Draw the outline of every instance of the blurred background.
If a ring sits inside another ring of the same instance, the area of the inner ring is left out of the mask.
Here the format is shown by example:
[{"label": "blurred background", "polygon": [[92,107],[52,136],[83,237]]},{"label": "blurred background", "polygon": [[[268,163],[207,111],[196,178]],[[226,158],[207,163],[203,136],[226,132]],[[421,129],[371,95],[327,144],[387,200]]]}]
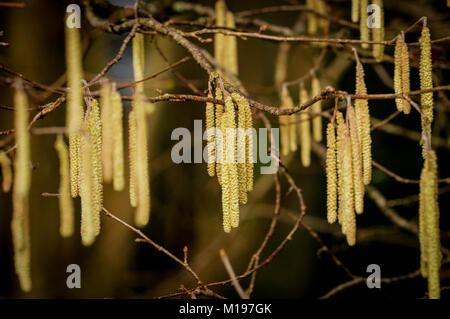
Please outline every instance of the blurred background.
[{"label": "blurred background", "polygon": [[[32,135],[33,174],[30,202],[31,251],[33,290],[28,294],[21,293],[14,270],[10,225],[12,212],[11,193],[0,193],[0,296],[4,298],[151,298],[174,292],[182,285],[189,288],[195,285],[187,271],[147,243],[134,242],[136,235],[119,223],[103,215],[101,234],[90,248],[81,245],[78,223],[75,235],[67,240],[60,237],[57,198],[40,196],[44,192],[57,193],[59,180],[57,155],[53,147],[55,135]],[[237,274],[244,272],[252,255],[260,245],[270,225],[275,203],[274,178],[270,175],[262,175],[255,169],[255,190],[249,194],[249,203],[242,207],[240,227],[225,235],[222,229],[221,192],[216,179],[208,176],[205,164],[174,164],[169,156],[175,141],[171,141],[171,132],[178,127],[193,129],[195,119],[204,119],[204,104],[195,102],[161,102],[156,104],[156,111],[148,117],[152,209],[150,223],[142,232],[182,259],[184,246],[188,246],[188,262],[206,283],[229,278],[219,257],[219,249],[225,249]],[[366,196],[364,214],[357,217],[358,237],[356,247],[349,248],[338,227],[326,224],[326,187],[322,159],[313,154],[310,168],[301,167],[299,151],[283,159],[304,195],[307,208],[305,222],[318,232],[323,240],[354,274],[365,276],[368,264],[379,264],[383,278],[410,273],[419,268],[418,238],[395,227],[381,212],[371,199]],[[34,81],[51,86],[59,78],[58,86],[64,85],[65,60],[63,19],[67,5],[77,1],[23,0],[24,8],[0,7],[0,28],[4,33],[0,40],[9,43],[9,47],[0,47],[0,63]],[[301,227],[282,251],[257,273],[253,298],[316,298],[350,278],[334,264],[327,254],[318,252],[320,245]],[[273,81],[279,44],[255,39],[238,39],[240,78],[252,98],[269,105],[280,105],[279,96]],[[390,39],[425,15],[433,38],[446,37],[450,28],[450,10],[442,0],[429,1],[385,0],[386,39]],[[373,136],[373,159],[405,178],[419,179],[422,164],[420,142],[375,129]],[[82,5],[85,79],[91,79],[115,56],[126,34],[111,34],[92,27],[84,16],[85,10]],[[355,62],[351,51],[336,46],[329,49],[318,72],[322,87],[329,85],[341,90],[354,92]],[[426,280],[419,277],[370,290],[363,283],[338,294],[337,298],[359,297],[392,298],[404,297],[419,298],[425,296]],[[436,141],[440,177],[450,177],[450,148],[449,101],[436,94],[436,119],[433,130]],[[281,178],[281,219],[261,258],[265,258],[278,246],[293,226],[293,216],[299,213],[298,202],[285,179]],[[287,70],[287,80],[294,80],[307,73],[322,52],[322,47],[303,44],[291,44]],[[393,62],[373,63],[364,63],[368,93],[392,93]],[[417,194],[419,185],[400,183],[374,167],[372,185],[389,200]],[[129,204],[127,187],[123,192],[114,192],[111,185],[104,185],[104,206],[121,219],[132,223],[133,211]],[[160,93],[192,93],[170,71],[145,82],[147,96],[155,96]],[[292,28],[298,35],[305,35],[306,13],[296,11],[265,14],[257,17],[274,24]],[[436,80],[442,85],[449,84],[448,41],[433,45]],[[191,13],[176,14],[171,8],[173,1],[146,1],[148,8],[157,8],[156,18],[163,22],[169,19],[195,20],[198,15]],[[130,45],[119,62],[106,75],[119,83],[134,79]],[[175,69],[200,89],[206,90],[208,77],[192,59]],[[155,48],[153,36],[146,37],[146,76],[155,73],[168,66]],[[449,222],[450,190],[441,184],[443,191],[439,199],[441,213],[442,245],[449,245],[450,226]],[[298,1],[226,0],[227,6],[233,12],[282,4],[287,5]],[[188,55],[185,50],[162,36],[156,36],[157,43],[171,64]],[[95,15],[105,19],[115,10],[122,10],[133,1],[91,1]],[[370,101],[371,114],[375,119],[384,119],[396,110],[394,100]],[[399,115],[390,123],[420,133],[420,118],[414,110],[410,115]],[[350,0],[329,0],[329,14],[350,21]],[[77,263],[81,268],[81,289],[67,289],[66,266]],[[35,127],[64,126],[66,109],[62,107],[37,123]],[[331,24],[329,37],[359,39],[359,31]],[[408,205],[392,207],[407,220],[417,220],[418,203],[414,201]],[[0,109],[0,131],[13,128],[13,111]],[[12,106],[13,89],[7,85],[0,85],[0,105]],[[217,292],[228,297],[238,297],[232,286],[218,287]],[[441,272],[441,286],[450,286],[450,269],[444,267]],[[419,89],[418,68],[411,69],[411,89]],[[417,42],[421,30],[417,28],[407,34],[406,42]],[[418,47],[412,47],[409,52],[416,63],[420,53]],[[11,140],[1,135],[0,148],[7,148]],[[193,42],[213,53],[213,44]],[[75,199],[76,221],[80,218],[80,202]],[[131,106],[124,102],[124,124]],[[293,101],[298,104],[298,91],[292,86]],[[49,95],[43,104],[56,100],[57,95]],[[387,46],[385,54],[393,56],[393,46]],[[212,8],[215,1],[197,1]],[[30,105],[40,105],[31,93]],[[262,121],[255,118],[254,127],[263,127]],[[274,126],[278,125],[277,118],[268,115]],[[325,109],[333,106],[329,100],[323,104]],[[131,95],[131,91],[123,90],[122,95]],[[250,280],[245,279],[242,286],[247,287]],[[0,71],[1,78],[11,76]],[[450,295],[444,289],[442,299]]]}]

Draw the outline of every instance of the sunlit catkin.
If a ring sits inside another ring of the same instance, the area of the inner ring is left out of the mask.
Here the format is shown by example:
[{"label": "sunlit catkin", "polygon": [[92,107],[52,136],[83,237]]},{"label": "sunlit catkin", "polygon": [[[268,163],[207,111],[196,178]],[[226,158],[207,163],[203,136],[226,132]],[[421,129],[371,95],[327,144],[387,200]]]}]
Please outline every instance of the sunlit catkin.
[{"label": "sunlit catkin", "polygon": [[343,182],[343,156],[345,151],[344,142],[345,137],[346,133],[346,128],[344,119],[343,114],[339,111],[337,111],[336,114],[336,148],[337,172],[337,177],[338,183],[337,181],[338,201],[338,211],[337,215],[339,223],[342,224],[343,214],[344,200],[343,202],[344,197]]},{"label": "sunlit catkin", "polygon": [[113,149],[112,153],[113,171],[113,187],[115,191],[121,191],[125,188],[124,165],[124,154],[123,131],[123,115],[122,100],[119,92],[115,91],[112,94],[112,115],[113,141],[112,145]]},{"label": "sunlit catkin", "polygon": [[103,78],[101,88],[100,103],[101,111],[102,133],[102,152],[103,174],[103,179],[105,183],[111,183],[113,176],[113,162],[112,158],[113,146],[113,137],[116,133],[112,120],[112,86],[110,81]]},{"label": "sunlit catkin", "polygon": [[70,169],[70,173],[71,195],[74,198],[79,195],[79,187],[80,165],[80,132],[75,134],[69,134],[69,147]]},{"label": "sunlit catkin", "polygon": [[355,210],[358,214],[362,214],[364,207],[364,189],[363,176],[362,161],[362,157],[359,139],[359,135],[358,128],[355,111],[350,101],[347,108],[347,113],[351,143],[352,168],[353,182]]},{"label": "sunlit catkin", "polygon": [[360,14],[360,5],[359,0],[352,0],[351,7],[351,18],[352,22],[358,22],[360,17],[359,12]]},{"label": "sunlit catkin", "polygon": [[[232,73],[236,75],[239,73],[238,60],[238,51],[237,40],[236,36],[225,36],[225,40],[227,52],[224,58],[225,60],[225,67]],[[233,12],[227,11],[226,16],[226,27],[231,29],[235,29],[235,24]]]},{"label": "sunlit catkin", "polygon": [[6,155],[4,151],[0,151],[0,162],[2,174],[2,189],[5,193],[10,191],[12,183],[12,175],[11,162],[8,156]]},{"label": "sunlit catkin", "polygon": [[[363,166],[363,180],[365,185],[368,185],[370,183],[372,176],[372,165],[371,142],[370,114],[369,112],[368,99],[355,99],[355,110],[357,122],[362,156]],[[362,65],[358,60],[356,68],[356,95],[367,95],[367,90],[364,78],[364,70]]]},{"label": "sunlit catkin", "polygon": [[[394,59],[395,64],[394,73],[394,89],[396,94],[401,94],[406,93],[410,91],[410,71],[408,49],[404,39],[403,35],[399,35],[397,39],[395,48]],[[395,98],[397,110],[409,115],[411,107],[410,103],[406,99],[400,98]]]},{"label": "sunlit catkin", "polygon": [[13,214],[11,226],[14,250],[15,271],[19,279],[21,289],[26,292],[31,291],[30,256],[29,219],[29,193],[31,180],[30,149],[30,138],[28,128],[28,101],[21,82],[15,82],[16,90],[14,96],[14,107],[15,141],[17,146],[14,164],[15,176],[14,174],[13,197]]},{"label": "sunlit catkin", "polygon": [[54,144],[55,149],[57,152],[59,160],[59,171],[60,175],[59,186],[59,199],[60,221],[60,225],[59,229],[61,237],[69,237],[73,235],[74,231],[74,212],[73,201],[70,192],[70,182],[69,159],[69,154],[68,149],[61,135],[58,135]]},{"label": "sunlit catkin", "polygon": [[[214,176],[215,174],[216,161],[215,156],[216,156],[215,143],[215,135],[216,131],[215,129],[214,108],[214,104],[207,101],[205,111],[206,124],[207,144],[208,160],[207,167],[207,171],[209,176]],[[210,94],[209,97],[212,97],[212,94]]]},{"label": "sunlit catkin", "polygon": [[440,283],[439,272],[442,258],[440,248],[439,210],[438,199],[437,170],[437,161],[435,152],[431,150],[427,152],[423,169],[421,175],[420,185],[419,224],[419,235],[421,251],[421,271],[428,279],[428,293],[430,299],[440,299]]},{"label": "sunlit catkin", "polygon": [[[379,28],[373,27],[372,29],[372,33],[373,41],[381,42],[384,41],[385,34],[384,25],[384,17],[383,0],[373,0],[372,3],[374,5],[378,5],[379,7],[379,16],[380,20],[379,22],[380,26]],[[373,55],[375,59],[377,62],[381,62],[383,60],[384,52],[384,44],[373,44]]]},{"label": "sunlit catkin", "polygon": [[[314,116],[312,123],[313,137],[316,142],[321,142],[322,140],[322,117],[320,114],[322,111],[322,102],[321,100],[313,104],[312,109]],[[315,76],[313,76],[311,82],[311,86],[312,96],[314,97],[320,94],[320,92],[321,88],[319,79]]]},{"label": "sunlit catkin", "polygon": [[337,170],[336,147],[336,131],[334,123],[330,122],[327,127],[327,140],[326,163],[327,192],[327,219],[329,223],[335,223],[337,216],[337,186],[338,188],[337,179]]},{"label": "sunlit catkin", "polygon": [[342,164],[342,194],[343,198],[342,203],[343,203],[342,214],[342,226],[343,232],[346,236],[347,241],[350,246],[354,246],[356,239],[356,219],[354,207],[354,195],[352,167],[352,159],[351,140],[349,132],[346,127],[346,132],[344,140],[342,141],[343,145]]},{"label": "sunlit catkin", "polygon": [[[217,178],[220,185],[222,182],[222,173],[223,151],[223,134],[225,134],[221,131],[222,123],[222,118],[224,110],[224,106],[221,104],[215,104],[215,122],[216,132],[215,141],[215,145],[216,155],[215,153],[216,164],[215,166]],[[223,101],[223,94],[220,88],[218,86],[215,90],[215,99]]]},{"label": "sunlit catkin", "polygon": [[[301,111],[299,117],[300,122],[299,127],[300,142],[301,160],[303,167],[309,167],[311,159],[311,141],[310,114],[306,111]],[[308,99],[308,94],[304,86],[300,84],[300,91],[299,95],[301,104],[305,103]]]},{"label": "sunlit catkin", "polygon": [[[427,26],[423,26],[420,41],[421,54],[420,57],[420,89],[423,90],[430,89],[433,87],[432,76],[432,65],[431,46],[430,31]],[[428,126],[430,129],[433,119],[433,93],[431,92],[421,94],[421,108],[428,120]]]},{"label": "sunlit catkin", "polygon": [[[217,32],[214,36],[214,56],[217,62],[223,66],[225,66],[224,64],[225,59],[226,47],[225,35]],[[226,27],[226,11],[227,11],[225,3],[223,0],[218,0],[215,5],[216,17],[216,27],[221,28]]]},{"label": "sunlit catkin", "polygon": [[[360,39],[363,41],[369,41],[370,39],[370,31],[367,25],[368,14],[367,12],[368,0],[360,0],[360,22]],[[369,48],[369,44],[367,43],[362,43],[361,46],[365,49]]]},{"label": "sunlit catkin", "polygon": [[[133,61],[134,79],[136,82],[144,80],[145,64],[145,52],[144,35],[140,33],[136,33],[132,41],[133,55]],[[136,92],[143,93],[144,91],[144,82],[136,83],[135,88]]]},{"label": "sunlit catkin", "polygon": [[103,205],[103,187],[102,180],[103,182],[102,155],[102,133],[100,114],[99,106],[97,100],[91,99],[90,101],[91,105],[88,116],[88,126],[91,149],[90,148],[91,155],[92,177],[93,212],[93,214],[95,225],[95,235],[98,235],[100,231],[100,215]]},{"label": "sunlit catkin", "polygon": [[136,155],[137,145],[136,138],[137,134],[136,129],[136,116],[134,111],[130,111],[128,118],[128,123],[129,135],[128,133],[129,140],[128,144],[129,164],[129,189],[130,205],[133,207],[137,207],[137,183],[136,178],[137,180],[136,171]]}]

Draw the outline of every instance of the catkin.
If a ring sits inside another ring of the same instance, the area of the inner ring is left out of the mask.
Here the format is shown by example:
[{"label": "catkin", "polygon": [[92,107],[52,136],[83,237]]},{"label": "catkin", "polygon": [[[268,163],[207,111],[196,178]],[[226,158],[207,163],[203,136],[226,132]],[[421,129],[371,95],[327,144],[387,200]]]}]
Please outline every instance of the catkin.
[{"label": "catkin", "polygon": [[135,224],[139,227],[143,227],[148,223],[150,216],[150,189],[149,178],[148,155],[147,126],[143,95],[137,93],[133,101],[133,108],[135,112],[136,120],[136,167],[135,167],[137,194],[138,195],[136,212],[135,217]]},{"label": "catkin", "polygon": [[73,201],[70,192],[70,181],[69,158],[69,154],[68,149],[61,135],[58,135],[54,144],[55,150],[57,151],[60,165],[59,168],[60,175],[59,188],[59,199],[60,221],[60,225],[59,229],[61,237],[69,237],[73,235],[74,231],[74,212]]},{"label": "catkin", "polygon": [[337,126],[336,131],[336,148],[337,170],[337,177],[338,183],[337,181],[338,199],[338,211],[337,215],[339,223],[342,224],[343,209],[344,205],[343,198],[344,200],[343,185],[343,173],[342,169],[343,165],[344,144],[343,141],[345,138],[346,131],[344,118],[342,112],[338,111],[336,113],[336,122]]},{"label": "catkin", "polygon": [[[299,127],[300,142],[301,160],[303,167],[310,167],[311,155],[311,138],[310,119],[310,115],[305,111],[301,111],[299,117],[300,122]],[[306,90],[303,85],[300,85],[300,104],[305,103],[308,99],[308,94]]]},{"label": "catkin", "polygon": [[111,183],[113,176],[113,165],[112,161],[113,143],[113,137],[116,133],[112,120],[112,86],[109,80],[105,79],[102,81],[101,90],[100,100],[101,112],[102,134],[102,152],[103,174],[103,179],[105,183]]},{"label": "catkin", "polygon": [[[363,41],[369,41],[370,39],[370,31],[367,25],[368,14],[367,11],[368,4],[368,0],[360,0],[360,39]],[[367,43],[363,43],[362,42],[361,47],[365,49],[369,48],[369,44]]]},{"label": "catkin", "polygon": [[14,107],[15,139],[17,147],[14,165],[15,172],[13,190],[13,214],[11,226],[13,240],[14,252],[15,270],[19,280],[21,289],[26,292],[30,291],[32,286],[30,268],[30,249],[29,226],[29,193],[31,180],[30,151],[30,138],[28,128],[28,103],[26,95],[20,82],[16,82],[16,90],[14,96]]},{"label": "catkin", "polygon": [[[394,69],[394,89],[396,94],[406,93],[410,91],[410,73],[409,60],[408,49],[402,34],[397,39],[395,48],[394,57],[395,66]],[[397,110],[409,115],[411,107],[410,103],[406,100],[402,98],[395,98]]]},{"label": "catkin", "polygon": [[[313,35],[317,33],[318,29],[318,20],[316,15],[312,13],[309,13],[308,15],[307,28],[308,34]],[[315,9],[315,5],[314,2],[320,0],[306,0],[306,4],[307,8],[312,9],[312,10]]]},{"label": "catkin", "polygon": [[424,276],[428,278],[428,291],[430,299],[440,299],[440,284],[439,273],[442,257],[440,247],[439,212],[438,197],[437,172],[437,161],[435,151],[429,151],[426,156],[424,166],[421,174],[420,185],[419,224],[419,235],[421,251],[421,271]]},{"label": "catkin", "polygon": [[[215,104],[215,120],[216,134],[215,140],[216,160],[216,166],[215,164],[217,178],[220,185],[222,182],[222,174],[223,152],[223,137],[224,131],[217,132],[217,130],[221,129],[223,112],[224,108],[222,104]],[[223,101],[223,94],[220,88],[218,86],[215,90],[215,99]]]},{"label": "catkin", "polygon": [[[322,111],[322,101],[320,100],[312,105],[312,110],[314,113],[314,117],[312,121],[312,123],[313,137],[316,142],[321,142],[322,140],[322,117],[319,113],[323,112]],[[315,76],[313,76],[311,82],[311,86],[312,96],[314,97],[320,94],[321,86],[320,88],[320,83],[319,79]]]},{"label": "catkin", "polygon": [[5,153],[4,151],[0,151],[0,162],[2,173],[2,189],[5,193],[10,191],[12,183],[12,175],[11,162],[9,158]]},{"label": "catkin", "polygon": [[81,160],[80,159],[80,132],[75,134],[69,134],[69,148],[70,170],[71,197],[76,198],[79,194],[79,186],[80,164]]},{"label": "catkin", "polygon": [[137,148],[136,137],[137,133],[136,132],[136,116],[133,110],[129,114],[128,120],[129,136],[129,141],[128,145],[129,149],[129,189],[130,203],[132,207],[137,207],[137,183],[136,178],[137,180],[136,173],[136,152]]},{"label": "catkin", "polygon": [[345,127],[345,136],[342,142],[343,149],[342,162],[342,194],[343,198],[342,201],[343,205],[342,212],[342,226],[343,232],[346,236],[347,241],[350,246],[354,246],[356,239],[356,220],[354,208],[354,192],[353,183],[352,164],[352,160],[351,139],[347,127]]},{"label": "catkin", "polygon": [[[214,36],[214,52],[215,60],[221,65],[225,67],[225,55],[227,51],[226,44],[225,35],[217,32]],[[226,27],[226,11],[227,11],[225,3],[223,0],[218,0],[215,5],[216,17],[216,27],[221,28]]]},{"label": "catkin", "polygon": [[330,122],[327,127],[327,140],[326,163],[327,192],[327,219],[330,224],[335,222],[337,217],[337,186],[338,188],[337,179],[337,170],[336,147],[336,132],[334,123]]},{"label": "catkin", "polygon": [[[358,132],[359,136],[363,163],[363,180],[365,185],[368,185],[370,183],[372,176],[372,165],[371,142],[370,114],[369,112],[368,99],[355,99],[355,110],[358,128]],[[362,65],[358,60],[356,68],[356,95],[367,95],[367,90],[364,78],[364,70]]]},{"label": "catkin", "polygon": [[[372,33],[373,41],[381,42],[384,41],[385,34],[384,25],[384,17],[383,0],[374,0],[371,2],[375,5],[378,5],[380,9],[380,28],[372,28]],[[373,55],[375,59],[377,62],[381,62],[383,60],[384,52],[384,45],[382,44],[373,44]]]},{"label": "catkin", "polygon": [[132,41],[133,55],[133,60],[134,80],[139,83],[136,83],[135,88],[136,92],[140,93],[144,93],[144,82],[139,82],[144,79],[145,65],[145,52],[144,35],[140,33],[136,33]]},{"label": "catkin", "polygon": [[[297,130],[295,123],[296,117],[295,115],[284,115],[280,117],[281,130],[282,140],[282,154],[285,155],[289,154],[289,152],[295,152],[297,149],[297,134],[296,130]],[[294,105],[291,97],[286,87],[283,87],[281,91],[281,109],[292,108]]]},{"label": "catkin", "polygon": [[100,231],[100,215],[103,205],[103,187],[102,180],[103,182],[102,161],[102,133],[100,114],[99,106],[97,100],[91,98],[91,107],[88,116],[88,126],[90,145],[91,159],[92,173],[93,217],[94,217],[95,235],[98,235]]},{"label": "catkin", "polygon": [[351,145],[352,167],[353,180],[354,198],[355,208],[356,213],[361,214],[364,208],[364,191],[363,174],[361,152],[359,137],[358,128],[355,111],[350,101],[347,108],[347,112]]},{"label": "catkin", "polygon": [[359,17],[360,9],[360,5],[359,0],[352,0],[351,7],[351,19],[353,23],[359,22],[359,21],[360,15]]},{"label": "catkin", "polygon": [[[225,47],[227,51],[225,55],[225,66],[229,71],[235,75],[238,75],[239,71],[238,62],[238,53],[237,40],[236,36],[225,36]],[[233,12],[227,11],[226,16],[226,27],[231,29],[235,29],[235,24]]]},{"label": "catkin", "polygon": [[[207,145],[208,160],[207,167],[207,171],[209,176],[214,176],[215,174],[216,159],[215,158],[216,154],[215,147],[215,135],[214,104],[207,101],[205,112],[206,123]],[[209,94],[208,97],[212,97],[212,94]]]},{"label": "catkin", "polygon": [[[420,89],[423,90],[430,89],[433,87],[432,76],[432,64],[431,47],[430,30],[425,25],[422,30],[420,41],[421,54],[420,57],[420,63],[419,67],[420,71]],[[421,93],[421,108],[428,120],[428,128],[431,128],[431,124],[433,120],[433,95],[432,91],[427,93]]]},{"label": "catkin", "polygon": [[113,168],[113,187],[115,191],[121,191],[125,188],[124,165],[124,154],[123,131],[123,115],[122,100],[119,92],[115,91],[112,94],[112,118],[113,136],[112,146],[113,148],[112,154]]}]

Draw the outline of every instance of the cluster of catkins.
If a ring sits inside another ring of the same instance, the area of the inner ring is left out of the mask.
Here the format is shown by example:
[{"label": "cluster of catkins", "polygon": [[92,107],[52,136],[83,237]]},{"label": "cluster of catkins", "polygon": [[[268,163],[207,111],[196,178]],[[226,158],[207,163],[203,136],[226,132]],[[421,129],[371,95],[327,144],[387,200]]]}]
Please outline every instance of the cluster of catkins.
[{"label": "cluster of catkins", "polygon": [[[351,18],[352,22],[360,22],[360,39],[363,41],[371,41],[369,40],[380,42],[384,41],[385,34],[384,25],[384,19],[383,0],[372,0],[371,4],[375,6],[372,9],[373,15],[369,21],[376,24],[370,28],[367,23],[369,17],[368,12],[369,0],[352,0],[351,9]],[[372,44],[373,56],[378,62],[382,61],[384,53],[384,44]],[[368,43],[363,43],[362,47],[366,49],[370,47]]]},{"label": "cluster of catkins", "polygon": [[312,11],[308,14],[307,29],[308,34],[315,35],[320,32],[323,34],[328,34],[330,24],[329,20],[321,16],[322,15],[326,17],[329,13],[329,11],[325,0],[306,0],[306,7]]}]

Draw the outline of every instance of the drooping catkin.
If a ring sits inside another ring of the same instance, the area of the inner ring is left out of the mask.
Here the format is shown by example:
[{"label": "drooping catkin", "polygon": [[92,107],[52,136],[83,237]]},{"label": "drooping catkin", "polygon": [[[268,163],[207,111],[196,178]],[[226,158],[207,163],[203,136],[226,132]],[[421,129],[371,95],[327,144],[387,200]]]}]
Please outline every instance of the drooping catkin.
[{"label": "drooping catkin", "polygon": [[70,192],[70,181],[69,158],[69,154],[68,149],[61,135],[58,135],[54,144],[55,150],[57,151],[59,160],[59,171],[60,175],[59,188],[59,199],[60,221],[60,225],[59,229],[61,237],[69,237],[73,235],[74,231],[74,212],[73,201]]},{"label": "drooping catkin", "polygon": [[[428,27],[424,26],[422,30],[421,36],[419,41],[421,50],[420,61],[420,89],[423,90],[430,89],[433,87],[432,72],[432,65],[431,44],[430,31]],[[421,93],[421,108],[428,120],[428,128],[431,128],[431,124],[433,120],[433,95],[432,91],[427,93]],[[424,126],[424,122],[422,125]]]},{"label": "drooping catkin", "polygon": [[[216,161],[215,138],[215,134],[216,130],[215,129],[214,108],[214,104],[207,101],[205,112],[206,123],[207,145],[208,161],[207,166],[208,176],[215,176]],[[212,94],[209,94],[208,97],[212,97]]]},{"label": "drooping catkin", "polygon": [[103,188],[102,149],[102,131],[99,106],[96,99],[91,99],[91,107],[88,116],[88,126],[91,150],[92,182],[93,206],[93,214],[95,225],[95,235],[98,235],[100,231],[100,216],[103,205]]},{"label": "drooping catkin", "polygon": [[[370,39],[370,31],[367,25],[368,14],[367,11],[368,4],[368,0],[360,0],[360,29],[360,39],[363,41],[369,41]],[[361,47],[365,49],[369,48],[369,44],[367,43],[363,43],[362,42]]]},{"label": "drooping catkin", "polygon": [[[317,33],[318,29],[318,20],[316,15],[312,13],[309,13],[308,15],[307,28],[308,34],[313,35]],[[308,9],[312,9],[313,10],[315,9],[315,5],[314,2],[320,0],[306,0],[306,5]]]},{"label": "drooping catkin", "polygon": [[86,246],[90,246],[95,241],[97,224],[96,223],[93,188],[94,176],[92,160],[93,149],[88,124],[85,123],[80,134],[80,189],[79,189],[81,201],[81,230],[80,228],[82,244]]},{"label": "drooping catkin", "polygon": [[[216,135],[215,139],[216,161],[216,166],[215,164],[217,178],[220,185],[222,182],[222,174],[223,152],[223,136],[224,132],[221,131],[222,119],[223,114],[224,110],[224,106],[221,104],[215,104],[215,119]],[[215,90],[215,99],[223,101],[223,94],[220,88],[218,86]]]},{"label": "drooping catkin", "polygon": [[337,215],[339,223],[342,225],[343,213],[344,202],[343,201],[344,197],[343,184],[343,155],[345,151],[344,144],[343,142],[345,138],[346,130],[345,123],[343,115],[339,110],[336,113],[336,147],[337,171],[337,177],[338,183],[337,181],[338,187],[337,186],[338,194],[338,211]]},{"label": "drooping catkin", "polygon": [[9,158],[5,153],[4,151],[0,151],[0,162],[2,173],[2,189],[5,193],[10,191],[12,183],[12,175],[11,162]]},{"label": "drooping catkin", "polygon": [[364,188],[362,162],[362,157],[360,145],[358,128],[355,111],[353,107],[350,102],[347,107],[347,112],[349,128],[349,132],[351,141],[352,170],[353,178],[354,200],[355,205],[354,208],[357,214],[362,214],[364,207]]},{"label": "drooping catkin", "polygon": [[[312,123],[313,137],[316,142],[321,142],[322,140],[322,117],[319,113],[323,112],[322,111],[322,101],[320,100],[312,105],[312,110],[314,113],[314,117],[312,121]],[[319,79],[315,76],[313,76],[311,82],[311,86],[312,96],[314,97],[320,94],[320,92],[321,88]]]},{"label": "drooping catkin", "polygon": [[[310,114],[306,111],[301,111],[299,117],[300,122],[299,127],[300,142],[301,160],[303,167],[309,167],[311,160],[311,141]],[[308,99],[308,94],[304,86],[300,84],[300,91],[299,95],[301,104],[305,103]]]},{"label": "drooping catkin", "polygon": [[30,291],[32,286],[30,270],[30,249],[29,226],[29,193],[31,181],[30,150],[30,138],[28,128],[28,103],[27,98],[22,86],[22,83],[17,81],[15,84],[16,88],[14,96],[14,107],[15,141],[17,146],[14,167],[15,172],[14,176],[13,195],[13,215],[11,224],[11,228],[13,240],[14,252],[15,270],[19,280],[21,289],[26,292]]},{"label": "drooping catkin", "polygon": [[[225,44],[226,42],[225,48],[227,49],[227,53],[225,55],[225,66],[229,71],[235,75],[238,75],[239,71],[238,60],[238,51],[237,40],[236,36],[231,36],[227,35],[225,38]],[[227,11],[226,16],[226,27],[233,29],[235,28],[235,22],[233,13],[231,11]]]},{"label": "drooping catkin", "polygon": [[360,5],[359,0],[352,0],[351,7],[351,19],[353,23],[359,22],[360,14],[359,16],[360,10]]},{"label": "drooping catkin", "polygon": [[[282,154],[287,155],[291,152],[297,151],[297,131],[296,133],[297,128],[294,122],[295,122],[296,116],[294,115],[284,115],[279,117],[280,119],[280,126],[282,142]],[[292,108],[293,106],[293,102],[291,97],[286,87],[284,85],[281,91],[281,109]]]},{"label": "drooping catkin", "polygon": [[[379,15],[380,20],[379,22],[381,27],[377,28],[372,28],[372,35],[373,41],[381,42],[384,41],[385,34],[384,25],[384,17],[383,0],[373,0],[372,3],[374,5],[378,5],[380,10]],[[384,44],[373,44],[373,55],[375,59],[377,62],[381,62],[383,60],[384,52]]]},{"label": "drooping catkin", "polygon": [[[406,44],[404,41],[403,33],[397,39],[395,48],[394,59],[395,64],[394,73],[394,89],[396,94],[406,93],[410,91],[410,71],[408,49]],[[410,103],[406,99],[400,98],[395,98],[397,110],[409,115],[411,107]]]},{"label": "drooping catkin", "polygon": [[79,188],[80,164],[81,160],[80,159],[80,132],[75,134],[69,134],[69,147],[70,169],[70,176],[71,192],[71,196],[74,198],[79,195]]},{"label": "drooping catkin", "polygon": [[438,198],[437,171],[437,161],[435,152],[431,150],[426,155],[424,166],[422,170],[420,182],[420,193],[419,197],[420,201],[419,208],[419,235],[421,251],[421,273],[428,278],[428,293],[430,299],[440,299],[440,282],[439,273],[442,257],[440,247],[439,211]]},{"label": "drooping catkin", "polygon": [[286,42],[281,42],[278,46],[278,50],[276,62],[275,64],[274,81],[276,87],[279,88],[281,85],[286,79],[288,67],[289,53],[291,47],[290,43]]},{"label": "drooping catkin", "polygon": [[133,107],[136,118],[136,167],[135,167],[137,194],[137,205],[135,217],[135,224],[139,227],[144,227],[148,223],[150,216],[150,187],[149,176],[148,153],[147,128],[144,100],[143,95],[137,93],[133,101]]},{"label": "drooping catkin", "polygon": [[330,122],[327,127],[327,140],[326,163],[327,192],[327,219],[330,224],[335,222],[337,217],[337,186],[338,188],[337,179],[337,170],[336,147],[336,131],[334,123]]},{"label": "drooping catkin", "polygon": [[115,191],[121,191],[125,188],[124,157],[123,128],[123,115],[122,100],[119,92],[115,90],[112,94],[112,115],[113,139],[112,144],[113,150],[112,154],[113,168],[113,187]]},{"label": "drooping catkin", "polygon": [[[132,41],[133,55],[133,61],[134,79],[136,82],[144,80],[145,64],[145,52],[144,35],[140,33],[136,33]],[[135,91],[140,93],[144,93],[144,82],[140,82],[135,84]]]},{"label": "drooping catkin", "polygon": [[[355,110],[358,128],[358,132],[359,136],[363,163],[363,180],[365,185],[368,185],[370,183],[372,176],[372,165],[371,142],[370,114],[369,112],[368,99],[355,99]],[[358,60],[356,68],[356,95],[367,95],[367,90],[364,78],[364,70],[362,65]]]},{"label": "drooping catkin", "polygon": [[102,136],[102,152],[103,174],[103,179],[105,183],[111,183],[113,176],[113,162],[112,158],[113,154],[113,137],[116,133],[112,120],[112,86],[110,81],[103,78],[101,86],[100,104],[101,108]]},{"label": "drooping catkin", "polygon": [[137,180],[136,173],[136,153],[137,147],[136,138],[137,134],[136,129],[136,116],[133,110],[129,112],[128,122],[129,134],[128,150],[129,156],[129,189],[130,205],[133,207],[137,207],[137,183],[136,178]]},{"label": "drooping catkin", "polygon": [[342,202],[344,206],[343,205],[342,212],[342,228],[343,232],[346,236],[347,241],[350,246],[354,246],[356,239],[356,219],[354,207],[354,195],[352,167],[352,160],[351,139],[347,127],[345,127],[346,133],[343,141],[342,168],[342,194],[343,198]]},{"label": "drooping catkin", "polygon": [[[221,65],[225,67],[224,63],[225,59],[226,46],[225,35],[217,32],[214,36],[214,56],[216,61]],[[221,28],[226,27],[226,13],[227,9],[224,0],[218,0],[215,5],[216,21],[216,27]]]}]

